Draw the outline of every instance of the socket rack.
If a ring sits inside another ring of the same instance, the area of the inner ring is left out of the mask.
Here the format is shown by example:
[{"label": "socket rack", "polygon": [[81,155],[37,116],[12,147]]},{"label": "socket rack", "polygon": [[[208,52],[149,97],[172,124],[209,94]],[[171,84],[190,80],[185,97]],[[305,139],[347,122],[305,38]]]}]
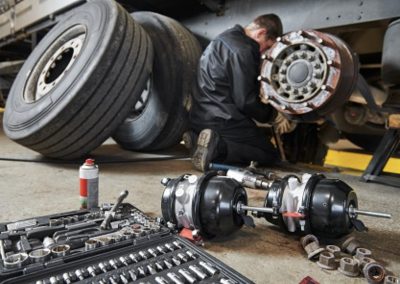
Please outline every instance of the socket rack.
[{"label": "socket rack", "polygon": [[101,283],[105,284],[134,283],[180,284],[189,283],[220,283],[224,284],[243,283],[253,283],[246,278],[186,240],[176,235],[162,224],[162,220],[151,218],[129,203],[122,203],[115,214],[108,230],[100,230],[100,224],[111,208],[110,204],[103,205],[99,210],[82,210],[34,218],[11,223],[0,223],[0,247],[3,251],[0,264],[0,284],[17,283],[34,283],[38,284]]}]

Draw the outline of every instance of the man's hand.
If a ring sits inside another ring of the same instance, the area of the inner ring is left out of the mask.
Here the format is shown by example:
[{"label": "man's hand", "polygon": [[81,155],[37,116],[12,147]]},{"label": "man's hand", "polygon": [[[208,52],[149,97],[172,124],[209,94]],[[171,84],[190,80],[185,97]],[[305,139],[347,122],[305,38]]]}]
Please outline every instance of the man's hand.
[{"label": "man's hand", "polygon": [[298,124],[294,121],[292,121],[285,117],[282,113],[278,112],[278,113],[272,125],[277,133],[280,134],[288,133],[293,132],[297,125]]}]

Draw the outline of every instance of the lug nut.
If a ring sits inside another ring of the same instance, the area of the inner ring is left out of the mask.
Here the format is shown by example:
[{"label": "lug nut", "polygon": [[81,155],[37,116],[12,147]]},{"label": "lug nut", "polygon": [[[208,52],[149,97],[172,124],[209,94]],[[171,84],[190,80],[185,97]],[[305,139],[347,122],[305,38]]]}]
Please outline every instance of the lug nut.
[{"label": "lug nut", "polygon": [[361,272],[362,273],[363,273],[363,269],[367,264],[371,263],[376,262],[374,259],[367,257],[363,257],[359,259],[357,259],[359,263],[359,268]]},{"label": "lug nut", "polygon": [[341,251],[340,247],[339,247],[335,245],[327,245],[326,248],[327,251],[331,253],[336,257],[334,258],[339,258],[340,256]]},{"label": "lug nut", "polygon": [[400,282],[400,278],[394,276],[388,275],[387,275],[384,280],[384,284],[399,284]]},{"label": "lug nut", "polygon": [[355,258],[360,259],[364,257],[370,257],[372,255],[371,251],[365,248],[358,248],[356,249]]},{"label": "lug nut", "polygon": [[305,252],[306,251],[308,259],[312,259],[318,257],[319,254],[325,250],[325,249],[320,247],[318,242],[312,242],[310,243],[304,247]]},{"label": "lug nut", "polygon": [[347,239],[342,243],[342,250],[349,253],[350,254],[354,255],[356,251],[357,248],[361,247],[360,243],[353,237],[351,237]]},{"label": "lug nut", "polygon": [[348,257],[344,257],[340,259],[340,267],[337,269],[346,276],[355,277],[359,275],[359,271],[358,262],[355,260],[351,258]]},{"label": "lug nut", "polygon": [[384,268],[381,264],[375,262],[371,262],[371,263],[366,264],[364,268],[363,269],[363,273],[368,282],[368,283],[375,284],[382,283],[383,279],[384,280],[386,272]]},{"label": "lug nut", "polygon": [[335,261],[335,257],[333,253],[327,251],[323,251],[319,256],[319,260],[317,263],[318,266],[324,269],[331,270],[335,270],[337,267],[337,262]]}]

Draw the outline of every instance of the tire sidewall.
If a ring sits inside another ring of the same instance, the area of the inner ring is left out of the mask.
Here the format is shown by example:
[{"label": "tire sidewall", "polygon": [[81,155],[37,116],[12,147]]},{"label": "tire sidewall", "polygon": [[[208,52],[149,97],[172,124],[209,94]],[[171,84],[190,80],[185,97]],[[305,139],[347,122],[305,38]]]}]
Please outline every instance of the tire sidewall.
[{"label": "tire sidewall", "polygon": [[[48,124],[74,100],[76,94],[83,88],[88,78],[94,71],[101,62],[101,58],[107,47],[107,43],[111,38],[117,18],[117,8],[115,4],[109,1],[96,1],[96,4],[88,3],[83,7],[79,7],[66,15],[38,44],[24,64],[17,76],[11,89],[6,108],[4,118],[4,129],[8,137],[14,140],[22,139],[36,132],[44,126]],[[81,25],[85,27],[86,31],[86,36],[80,53],[74,63],[59,83],[47,94],[35,102],[29,103],[24,100],[24,94],[27,82],[40,58],[45,54],[49,47],[53,46],[68,29],[76,25]]]}]

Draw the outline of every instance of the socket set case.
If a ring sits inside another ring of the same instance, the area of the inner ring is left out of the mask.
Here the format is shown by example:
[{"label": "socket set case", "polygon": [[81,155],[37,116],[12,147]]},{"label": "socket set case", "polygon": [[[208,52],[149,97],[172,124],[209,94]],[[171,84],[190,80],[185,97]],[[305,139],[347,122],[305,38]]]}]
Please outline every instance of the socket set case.
[{"label": "socket set case", "polygon": [[16,222],[0,224],[0,248],[2,252],[0,267],[0,283],[35,283],[40,284],[67,283],[162,283],[170,283],[174,284],[187,283],[253,283],[246,278],[186,240],[172,233],[167,227],[163,226],[160,219],[151,218],[132,205],[124,202],[118,207],[107,229],[100,229],[100,224],[109,213],[112,205],[104,205],[98,210],[82,210],[28,219]]}]

